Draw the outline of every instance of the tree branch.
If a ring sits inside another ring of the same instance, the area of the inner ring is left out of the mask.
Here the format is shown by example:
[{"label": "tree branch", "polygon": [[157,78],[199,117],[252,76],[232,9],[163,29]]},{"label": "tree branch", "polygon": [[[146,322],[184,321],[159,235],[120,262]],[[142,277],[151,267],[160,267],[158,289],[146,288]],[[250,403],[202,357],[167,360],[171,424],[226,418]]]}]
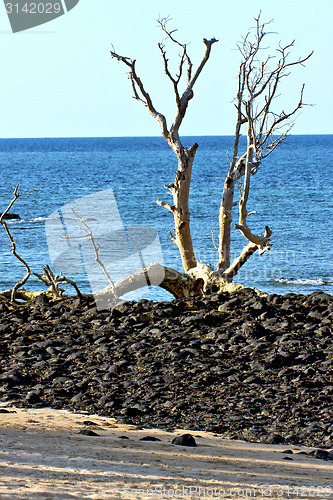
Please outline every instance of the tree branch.
[{"label": "tree branch", "polygon": [[90,240],[95,254],[95,260],[102,270],[109,283],[109,288],[112,293],[115,300],[119,300],[114,284],[103,263],[100,259],[99,255],[100,245],[96,242],[91,229],[84,219],[80,215],[76,213],[72,206],[71,209],[76,218],[80,221],[80,230],[84,231],[85,234],[81,237],[82,236],[66,236],[62,238],[69,240],[72,239],[85,238]]},{"label": "tree branch", "polygon": [[[244,248],[239,257],[235,259],[230,267],[224,271],[223,275],[227,281],[231,281],[238,272],[240,268],[244,265],[255,252],[260,248],[260,253],[263,253],[264,251],[268,251],[270,247],[268,245],[264,248],[257,245],[257,244],[250,241],[248,245],[244,247]],[[272,233],[272,232],[267,225],[265,228],[265,234],[263,238],[269,239]]]},{"label": "tree branch", "polygon": [[[118,55],[113,49],[110,55],[130,68],[129,76],[132,86],[134,98],[146,106],[150,112],[160,123],[162,135],[177,156],[178,164],[175,180],[168,188],[173,196],[173,205],[157,200],[157,203],[172,212],[175,224],[174,229],[175,235],[172,234],[172,241],[176,243],[180,253],[185,272],[196,266],[196,260],[194,252],[190,229],[189,195],[191,179],[192,167],[198,144],[194,143],[191,147],[187,148],[182,145],[179,135],[179,129],[186,112],[189,101],[193,98],[193,87],[197,80],[210,56],[212,45],[218,41],[214,38],[208,40],[204,38],[205,52],[199,65],[193,75],[192,70],[192,63],[187,51],[187,44],[180,43],[174,36],[175,30],[167,29],[168,18],[161,18],[158,22],[162,30],[170,40],[182,49],[177,73],[175,77],[170,70],[164,43],[158,45],[163,60],[164,70],[173,87],[177,105],[175,118],[170,130],[168,130],[165,116],[156,110],[150,97],[136,71],[135,60]],[[180,95],[179,86],[187,64],[187,81],[185,91]]]},{"label": "tree branch", "polygon": [[176,207],[175,206],[170,204],[171,203],[164,202],[158,199],[156,199],[156,203],[160,206],[161,206],[167,209],[171,212],[174,213],[176,211]]},{"label": "tree branch", "polygon": [[4,212],[0,215],[0,223],[4,228],[9,239],[12,247],[10,252],[24,265],[26,269],[26,273],[24,277],[19,282],[15,284],[11,292],[11,302],[15,301],[16,294],[18,289],[22,287],[28,280],[31,274],[31,270],[27,262],[17,253],[16,249],[16,245],[13,237],[11,233],[5,220],[5,217],[11,208],[20,196],[25,196],[30,194],[38,188],[35,188],[29,192],[25,193],[19,193],[19,185],[18,183],[13,192],[14,197],[10,202]]},{"label": "tree branch", "polygon": [[[268,236],[256,235],[251,232],[250,228],[246,225],[235,224],[235,228],[240,230],[247,240],[252,243],[260,247],[260,248],[267,247],[269,244],[269,240],[270,236]],[[267,232],[271,235],[272,231],[267,227],[270,230]]]},{"label": "tree branch", "polygon": [[205,52],[202,59],[197,68],[193,76],[188,79],[188,84],[180,99],[177,112],[173,123],[170,129],[170,134],[174,140],[178,138],[178,132],[183,119],[184,118],[189,101],[194,97],[193,88],[198,78],[209,58],[211,52],[211,48],[214,43],[218,42],[218,40],[214,38],[208,40],[204,38],[203,42],[205,45]]},{"label": "tree branch", "polygon": [[[200,295],[204,283],[202,279],[195,279],[184,273],[180,273],[173,269],[155,263],[146,268],[142,269],[131,275],[123,278],[114,284],[118,296],[122,296],[127,293],[147,286],[147,276],[149,279],[149,283],[153,286],[159,286],[169,292],[176,298],[187,297],[195,295]],[[97,294],[96,294],[99,298],[110,292],[110,287],[107,287]]]},{"label": "tree branch", "polygon": [[[292,126],[291,119],[304,104],[303,100],[304,84],[302,87],[299,100],[296,106],[289,112],[282,111],[277,113],[272,109],[282,78],[289,75],[288,69],[297,65],[303,65],[311,56],[313,52],[304,57],[290,62],[290,49],[294,46],[294,42],[277,48],[279,57],[273,68],[268,67],[272,64],[273,57],[269,56],[262,59],[260,55],[261,51],[266,49],[263,45],[263,41],[267,34],[266,27],[268,23],[260,23],[260,13],[256,20],[255,33],[252,40],[249,32],[238,46],[242,59],[239,67],[237,96],[235,105],[237,112],[233,157],[230,161],[230,167],[224,186],[220,209],[219,222],[220,229],[218,270],[227,272],[230,267],[230,227],[235,183],[244,176],[244,184],[240,193],[239,212],[239,223],[235,225],[249,241],[250,246],[241,257],[240,262],[246,261],[252,250],[251,244],[261,248],[261,253],[269,248],[270,228],[266,231],[265,236],[254,234],[247,225],[246,219],[248,214],[247,205],[249,194],[251,176],[257,172],[262,160],[274,151],[285,139]],[[239,146],[243,128],[246,127],[247,139],[246,152],[241,152]]]},{"label": "tree branch", "polygon": [[[145,89],[143,84],[139,76],[137,75],[135,66],[136,62],[130,58],[118,55],[115,51],[111,51],[111,57],[125,64],[130,68],[129,77],[134,95],[134,98],[140,102],[147,107],[151,115],[159,122],[161,129],[162,134],[164,138],[168,140],[168,134],[167,124],[165,116],[157,111],[154,106],[149,93]],[[139,96],[139,92],[141,93],[142,97]]]},{"label": "tree branch", "polygon": [[64,276],[62,272],[60,276],[54,274],[48,265],[42,267],[45,274],[43,275],[36,273],[33,274],[40,279],[46,286],[50,287],[49,292],[51,292],[55,298],[62,297],[64,290],[59,288],[59,283],[66,283],[71,285],[75,290],[77,294],[79,301],[83,300],[83,296],[76,282]]},{"label": "tree branch", "polygon": [[177,39],[173,37],[173,33],[177,31],[176,29],[170,30],[167,29],[167,24],[170,20],[169,16],[164,18],[158,18],[158,22],[162,30],[167,36],[171,41],[182,48],[181,60],[179,66],[179,73],[177,76],[178,83],[180,81],[182,74],[183,65],[186,59],[188,68],[187,71],[187,81],[189,82],[191,79],[192,69],[193,65],[187,51],[187,44],[181,44]]}]

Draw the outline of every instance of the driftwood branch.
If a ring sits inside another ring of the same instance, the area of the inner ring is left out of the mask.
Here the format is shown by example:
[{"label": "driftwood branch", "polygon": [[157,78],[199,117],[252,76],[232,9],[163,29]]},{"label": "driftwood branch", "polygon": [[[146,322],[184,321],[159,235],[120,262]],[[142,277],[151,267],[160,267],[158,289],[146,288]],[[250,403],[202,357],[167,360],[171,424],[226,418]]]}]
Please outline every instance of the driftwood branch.
[{"label": "driftwood branch", "polygon": [[72,286],[75,290],[77,294],[79,301],[83,300],[83,296],[76,282],[64,276],[62,272],[60,276],[54,274],[48,265],[42,267],[45,274],[34,273],[34,275],[40,279],[46,286],[50,287],[49,290],[53,295],[55,299],[56,298],[62,297],[64,290],[58,287],[60,283],[66,283]]},{"label": "driftwood branch", "polygon": [[83,295],[80,290],[76,282],[63,275],[62,271],[61,274],[61,278],[58,278],[59,281],[62,282],[70,284],[75,290],[79,299],[79,301],[83,299]]},{"label": "driftwood branch", "polygon": [[[195,279],[187,274],[178,272],[176,270],[157,264],[152,264],[146,268],[142,269],[131,275],[123,278],[115,283],[115,288],[119,297],[127,293],[147,286],[148,283],[153,286],[159,286],[169,292],[176,298],[187,297],[195,295],[200,295],[204,284],[203,279]],[[97,297],[102,297],[110,292],[110,287],[107,287],[97,294]]]},{"label": "driftwood branch", "polygon": [[30,194],[38,188],[35,188],[29,192],[24,193],[20,193],[19,189],[19,185],[18,183],[13,192],[13,197],[7,207],[4,211],[0,216],[0,224],[3,226],[11,244],[11,253],[23,264],[26,269],[26,273],[24,277],[19,282],[15,284],[11,292],[11,302],[14,302],[17,292],[28,280],[31,274],[31,270],[27,262],[17,253],[16,246],[13,235],[11,233],[6,222],[6,216],[9,211],[14,204],[20,196],[25,196]]},{"label": "driftwood branch", "polygon": [[[16,292],[15,296],[16,300],[29,301],[34,299],[39,296],[45,296],[52,300],[54,297],[51,291],[32,292],[28,291],[23,288],[19,288]],[[0,296],[1,298],[10,299],[11,301],[12,290],[5,290],[0,292]],[[15,303],[12,304],[15,305]]]},{"label": "driftwood branch", "polygon": [[59,285],[58,276],[54,275],[54,274],[48,265],[44,266],[43,265],[43,269],[45,274],[44,275],[36,273],[33,274],[47,286],[51,288],[48,290],[52,293],[55,298],[57,298],[61,297],[64,291],[64,290],[59,288]]}]

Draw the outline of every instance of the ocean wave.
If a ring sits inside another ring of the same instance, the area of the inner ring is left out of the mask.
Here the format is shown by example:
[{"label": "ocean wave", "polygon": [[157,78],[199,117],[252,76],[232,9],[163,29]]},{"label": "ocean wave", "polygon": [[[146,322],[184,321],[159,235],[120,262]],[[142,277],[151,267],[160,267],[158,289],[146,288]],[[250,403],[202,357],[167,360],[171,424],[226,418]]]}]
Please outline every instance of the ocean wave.
[{"label": "ocean wave", "polygon": [[282,278],[281,278],[273,280],[277,283],[290,285],[301,286],[314,286],[333,285],[333,279],[327,278],[305,279],[307,278],[288,278],[290,279]]},{"label": "ocean wave", "polygon": [[6,222],[8,224],[21,224],[26,223],[41,222],[46,220],[46,217],[35,217],[37,218],[27,219],[23,218],[17,219],[7,219]]},{"label": "ocean wave", "polygon": [[46,220],[46,218],[44,217],[35,217],[37,218],[29,219],[28,222],[38,222]]}]

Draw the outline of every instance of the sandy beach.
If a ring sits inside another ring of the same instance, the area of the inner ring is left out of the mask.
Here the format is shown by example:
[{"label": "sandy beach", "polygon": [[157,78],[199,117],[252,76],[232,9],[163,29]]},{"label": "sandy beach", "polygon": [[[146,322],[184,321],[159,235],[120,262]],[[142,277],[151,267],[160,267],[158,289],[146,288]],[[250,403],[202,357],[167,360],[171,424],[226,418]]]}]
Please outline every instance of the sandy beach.
[{"label": "sandy beach", "polygon": [[[26,409],[3,406],[0,414],[1,430],[0,499],[117,499],[222,498],[329,498],[332,484],[332,462],[297,453],[312,451],[308,448],[295,446],[268,445],[222,439],[217,434],[180,429],[170,432],[154,429],[141,429],[134,426],[118,424],[111,418],[53,409]],[[197,447],[171,445],[173,438],[189,431],[195,437]],[[78,434],[84,429],[94,431],[99,436]],[[148,436],[157,438],[161,441],[143,441],[139,439]],[[281,453],[287,449],[294,453]]]}]

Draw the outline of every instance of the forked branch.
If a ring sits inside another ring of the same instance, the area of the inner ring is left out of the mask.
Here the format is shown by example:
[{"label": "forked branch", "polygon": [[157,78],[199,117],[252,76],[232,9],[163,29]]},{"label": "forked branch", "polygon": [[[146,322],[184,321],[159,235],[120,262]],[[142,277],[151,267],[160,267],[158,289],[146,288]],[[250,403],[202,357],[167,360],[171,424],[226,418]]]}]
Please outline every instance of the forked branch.
[{"label": "forked branch", "polygon": [[[266,226],[265,235],[255,235],[247,225],[247,206],[250,190],[251,176],[256,174],[263,159],[272,153],[284,141],[293,125],[292,120],[296,114],[304,105],[304,84],[301,89],[299,99],[295,106],[289,111],[282,110],[278,112],[273,109],[278,93],[282,79],[289,76],[289,71],[293,66],[303,65],[311,56],[313,51],[305,57],[294,60],[290,60],[290,52],[294,45],[294,41],[284,46],[279,45],[276,50],[279,57],[266,56],[261,57],[266,48],[263,44],[265,37],[270,34],[266,28],[269,23],[261,23],[260,14],[257,19],[253,38],[249,32],[238,46],[241,56],[238,79],[238,86],[235,106],[237,114],[233,154],[230,160],[230,167],[224,187],[220,210],[220,218],[219,259],[218,268],[221,272],[234,273],[247,261],[253,249],[251,245],[255,245],[259,248],[261,253],[270,248],[271,229]],[[231,214],[235,185],[241,178],[245,179],[240,193],[239,210],[239,223],[235,225],[249,242],[249,248],[243,251],[241,258],[236,259],[230,272],[230,226],[232,221]],[[246,132],[247,140],[245,151],[240,150],[240,137]]]},{"label": "forked branch", "polygon": [[[180,126],[185,115],[188,104],[193,97],[193,87],[209,58],[211,50],[211,46],[218,41],[214,38],[209,40],[203,39],[205,46],[205,52],[202,59],[193,75],[192,74],[192,63],[187,51],[187,44],[180,43],[174,36],[175,30],[170,30],[167,28],[168,18],[160,18],[158,22],[162,30],[172,42],[182,48],[178,70],[178,74],[174,77],[170,71],[164,43],[159,43],[158,46],[161,52],[164,66],[165,73],[172,83],[174,90],[177,107],[176,115],[170,130],[168,130],[166,118],[163,114],[157,111],[149,94],[146,90],[141,78],[137,74],[135,65],[136,61],[128,57],[122,56],[111,50],[111,57],[123,63],[130,68],[129,74],[129,78],[131,82],[134,98],[148,109],[151,115],[159,122],[163,136],[175,152],[179,144],[179,138],[178,134]],[[186,87],[182,95],[179,90],[179,86],[184,72],[183,69],[185,62],[187,65]]]},{"label": "forked branch", "polygon": [[[174,218],[174,233],[170,233],[171,239],[178,247],[185,272],[196,266],[196,260],[193,248],[190,227],[189,193],[190,189],[192,167],[198,144],[194,143],[190,148],[184,147],[179,136],[179,130],[185,115],[189,102],[193,97],[193,88],[197,80],[209,58],[212,45],[218,41],[214,38],[208,40],[204,38],[205,52],[197,68],[193,73],[192,62],[188,54],[187,45],[179,42],[175,36],[176,30],[170,30],[167,25],[169,18],[162,18],[157,21],[167,39],[158,45],[162,57],[165,74],[172,84],[176,102],[176,111],[174,120],[169,130],[165,116],[156,109],[150,96],[136,71],[135,60],[119,55],[112,49],[111,56],[124,64],[130,69],[129,78],[131,82],[134,98],[146,107],[150,113],[160,124],[162,135],[177,156],[178,166],[174,182],[166,186],[173,198],[173,204],[158,200],[157,203],[171,212]],[[179,56],[179,63],[177,73],[173,74],[170,68],[166,48],[166,41],[170,41],[181,49]],[[179,88],[184,81],[183,91]]]}]

